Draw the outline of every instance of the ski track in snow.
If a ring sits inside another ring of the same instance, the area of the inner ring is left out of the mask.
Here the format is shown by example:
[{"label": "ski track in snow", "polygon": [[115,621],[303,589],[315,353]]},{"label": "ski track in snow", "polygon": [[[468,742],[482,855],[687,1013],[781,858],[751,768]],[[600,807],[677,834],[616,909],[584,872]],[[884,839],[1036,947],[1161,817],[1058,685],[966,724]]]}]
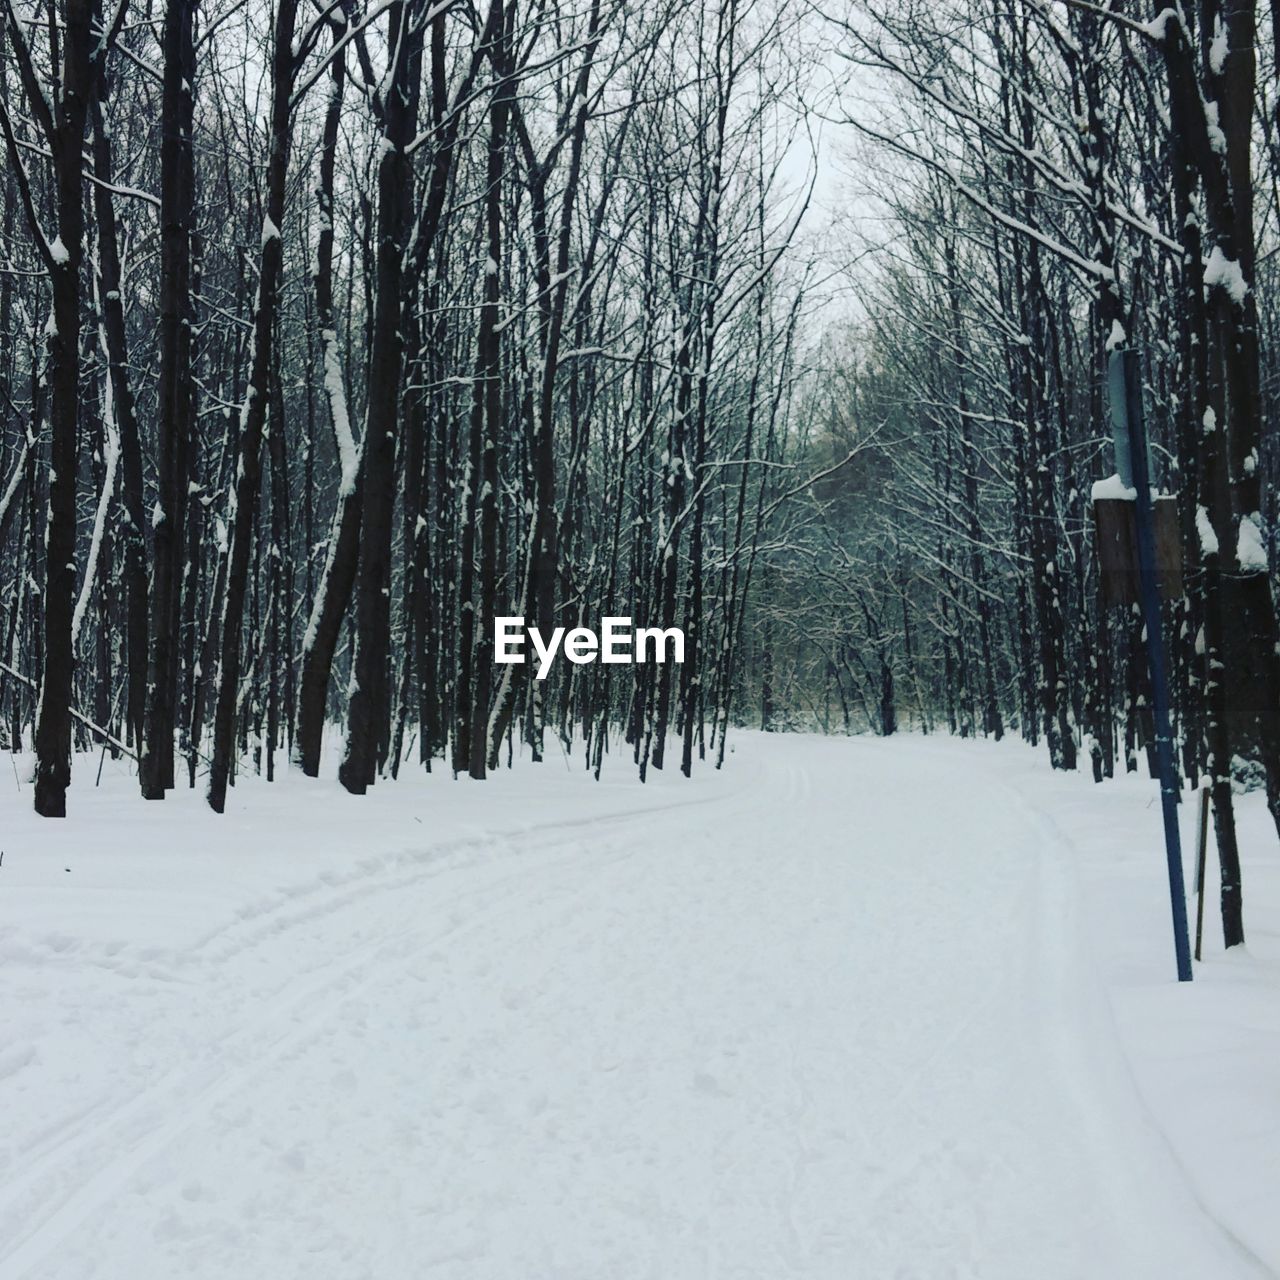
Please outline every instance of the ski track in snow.
[{"label": "ski track in snow", "polygon": [[[748,740],[718,787],[681,801],[673,788],[619,810],[437,845],[324,873],[299,892],[262,899],[189,949],[7,940],[0,1020],[21,1032],[0,1054],[0,1280],[243,1280],[256,1276],[383,1280],[690,1279],[968,1280],[1263,1276],[1267,1273],[1202,1210],[1138,1097],[1090,956],[1082,953],[1068,839],[982,759],[945,748],[802,738]],[[52,1077],[67,1084],[61,1114],[22,1107]],[[100,1071],[85,1048],[104,1045]]]}]

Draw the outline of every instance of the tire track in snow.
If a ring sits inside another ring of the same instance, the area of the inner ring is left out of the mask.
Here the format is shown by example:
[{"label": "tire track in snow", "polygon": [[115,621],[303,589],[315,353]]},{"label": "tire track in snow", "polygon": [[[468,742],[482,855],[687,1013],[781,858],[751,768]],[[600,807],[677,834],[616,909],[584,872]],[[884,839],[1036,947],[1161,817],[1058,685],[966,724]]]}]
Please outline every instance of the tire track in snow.
[{"label": "tire track in snow", "polygon": [[[1039,931],[1040,959],[1060,1011],[1066,1012],[1076,1034],[1069,1034],[1063,1018],[1045,1018],[1045,1034],[1053,1043],[1081,1122],[1089,1128],[1097,1145],[1106,1146],[1117,1128],[1130,1134],[1130,1150],[1160,1151],[1169,1158],[1163,1170],[1157,1170],[1153,1159],[1148,1162],[1153,1174],[1176,1170],[1179,1187],[1205,1220],[1258,1280],[1274,1280],[1274,1273],[1253,1250],[1221,1221],[1203,1201],[1174,1149],[1143,1098],[1130,1065],[1122,1051],[1113,1008],[1106,995],[1095,957],[1082,943],[1083,931],[1078,924],[1079,890],[1071,869],[1077,857],[1076,845],[1051,814],[1035,808],[1016,785],[997,775],[995,781],[1017,806],[1030,826],[1041,833],[1052,852],[1040,851],[1037,864],[1040,875]],[[1111,1114],[1106,1123],[1084,1083],[1105,1076],[1120,1081],[1133,1106],[1124,1114]],[[1104,1164],[1112,1195],[1121,1202],[1133,1201],[1133,1183]],[[1086,1004],[1083,985],[1068,979],[1073,966],[1086,966],[1092,979],[1088,987],[1096,996]]]},{"label": "tire track in snow", "polygon": [[[81,1153],[85,1167],[107,1155],[67,1216],[43,1193],[35,1231],[0,1267],[5,1280],[40,1269],[81,1280],[91,1274],[194,1277],[447,1276],[451,1280],[528,1280],[550,1276],[848,1280],[1118,1276],[1250,1274],[1189,1212],[1142,1137],[1106,1133],[1117,1094],[1081,1043],[1096,1027],[1089,978],[1074,967],[1059,852],[1021,809],[1010,819],[995,774],[951,750],[930,755],[918,742],[850,743],[779,739],[758,757],[760,776],[733,812],[715,808],[701,824],[655,808],[558,824],[551,836],[507,835],[499,853],[452,868],[387,867],[384,886],[303,919],[283,903],[277,926],[261,936],[238,925],[224,966],[295,936],[277,963],[310,946],[308,928],[349,940],[372,921],[393,932],[361,941],[323,968],[256,1003],[233,1048],[198,1066],[223,1071],[212,1079],[186,1073],[197,1098],[184,1115],[180,1078]],[[183,1206],[185,1176],[221,1189],[257,1158],[257,1181],[211,1208]],[[208,1234],[243,1211],[245,1194],[262,1195],[266,1211],[234,1241]],[[335,1069],[369,1070],[349,1093],[333,1087]],[[78,1177],[75,1153],[55,1161],[60,1187]],[[386,1139],[435,1107],[392,1153]],[[578,848],[572,830],[604,838],[602,849]],[[1123,1185],[1154,1171],[1154,1191]],[[247,1117],[226,1130],[222,1104]]]},{"label": "tire track in snow", "polygon": [[[201,1065],[176,1071],[43,1152],[23,1153],[26,1165],[20,1179],[0,1193],[0,1215],[12,1215],[38,1178],[58,1183],[44,1198],[59,1203],[41,1216],[38,1206],[23,1206],[23,1216],[39,1220],[0,1261],[0,1278],[14,1280],[24,1275],[147,1162],[157,1156],[216,1107],[285,1056],[354,996],[416,958],[423,949],[435,949],[528,909],[522,888],[564,868],[582,866],[596,879],[610,867],[644,853],[642,846],[628,845],[620,855],[602,860],[600,843],[529,864],[530,848],[516,843],[533,838],[532,851],[559,846],[565,833],[669,814],[686,808],[724,802],[737,797],[738,790],[584,818],[569,819],[451,843],[449,850],[501,846],[507,851],[492,861],[504,866],[519,859],[518,870],[430,906],[455,914],[473,902],[490,900],[482,911],[436,934],[404,927],[390,937],[373,935],[316,973],[286,987],[255,1008],[252,1019],[219,1043],[219,1063],[232,1059],[237,1052],[252,1052],[252,1059],[240,1066]],[[410,888],[453,873],[470,874],[478,868],[463,866],[438,870],[428,862],[407,873],[390,872],[319,910],[292,915],[283,928],[296,928],[389,893],[402,895]],[[113,1153],[69,1193],[59,1175],[76,1178],[78,1158],[106,1144]],[[269,938],[275,940],[282,929],[257,930],[229,959]],[[264,1042],[259,1039],[279,1023],[291,1023],[293,1028]],[[526,933],[541,928],[545,921],[531,921]],[[494,889],[505,891],[492,901]]]},{"label": "tire track in snow", "polygon": [[215,969],[258,945],[300,925],[323,920],[366,898],[406,888],[440,871],[439,862],[452,859],[445,872],[474,864],[474,858],[497,846],[510,847],[517,842],[587,827],[593,828],[733,800],[752,785],[748,776],[731,787],[714,793],[540,823],[478,829],[472,834],[434,841],[424,832],[423,844],[354,859],[350,867],[339,872],[329,868],[302,884],[286,887],[240,909],[235,916],[179,949],[113,943],[82,947],[78,940],[62,935],[24,940],[12,935],[14,930],[0,931],[0,957],[7,966],[75,970],[88,963],[106,972],[170,982],[189,981],[189,973]]}]

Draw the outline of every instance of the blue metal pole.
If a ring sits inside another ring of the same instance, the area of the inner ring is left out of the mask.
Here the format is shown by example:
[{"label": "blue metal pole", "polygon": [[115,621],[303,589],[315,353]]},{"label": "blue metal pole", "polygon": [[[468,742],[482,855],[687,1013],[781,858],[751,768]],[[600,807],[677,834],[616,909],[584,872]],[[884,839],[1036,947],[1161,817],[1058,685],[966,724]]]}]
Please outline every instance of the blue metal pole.
[{"label": "blue metal pole", "polygon": [[1141,600],[1146,627],[1148,657],[1152,688],[1156,753],[1159,771],[1178,981],[1192,981],[1192,974],[1178,816],[1179,782],[1175,771],[1156,559],[1150,466],[1137,351],[1129,349],[1112,353],[1111,360],[1123,359],[1124,408],[1129,431],[1131,464],[1136,492],[1136,526]]}]

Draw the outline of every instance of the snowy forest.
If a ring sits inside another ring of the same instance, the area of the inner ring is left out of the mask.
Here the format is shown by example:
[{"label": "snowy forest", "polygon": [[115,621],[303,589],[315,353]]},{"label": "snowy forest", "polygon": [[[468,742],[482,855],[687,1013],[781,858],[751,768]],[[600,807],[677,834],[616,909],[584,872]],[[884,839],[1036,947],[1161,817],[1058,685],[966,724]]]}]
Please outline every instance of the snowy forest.
[{"label": "snowy forest", "polygon": [[113,0],[0,0],[0,1173],[0,1280],[884,1280],[1276,1280],[1280,1263],[1280,0]]},{"label": "snowy forest", "polygon": [[[0,90],[0,746],[35,750],[35,810],[64,815],[76,751],[134,757],[142,797],[192,785],[220,812],[237,773],[319,772],[329,738],[338,781],[354,794],[410,768],[483,776],[522,754],[688,772],[722,765],[729,725],[888,735],[907,728],[1041,743],[1055,769],[1146,769],[1153,738],[1140,610],[1102,604],[1090,489],[1112,472],[1106,357],[1123,345],[1138,350],[1158,487],[1176,498],[1184,594],[1165,603],[1178,764],[1188,784],[1209,776],[1225,881],[1234,878],[1233,794],[1262,787],[1280,825],[1280,661],[1275,607],[1280,349],[1280,78],[1271,14],[1241,0],[1140,7],[1076,0],[636,3],[632,0],[3,0]],[[614,615],[685,632],[685,662],[616,668],[559,663],[548,680],[494,662],[492,619],[519,614],[549,633]]]}]

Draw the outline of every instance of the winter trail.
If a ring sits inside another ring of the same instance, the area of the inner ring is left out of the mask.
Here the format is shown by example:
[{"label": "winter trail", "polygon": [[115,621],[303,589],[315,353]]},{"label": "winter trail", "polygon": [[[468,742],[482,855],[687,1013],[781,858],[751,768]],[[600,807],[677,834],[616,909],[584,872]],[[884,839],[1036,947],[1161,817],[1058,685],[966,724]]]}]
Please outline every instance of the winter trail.
[{"label": "winter trail", "polygon": [[[1263,1274],[1202,1210],[1138,1098],[1080,939],[1067,840],[1005,785],[988,758],[929,746],[799,738],[745,740],[729,766],[739,781],[687,803],[622,802],[610,817],[573,818],[390,867],[367,882],[338,883],[217,936],[217,961],[124,980],[99,968],[82,980],[115,1003],[110,1016],[121,1037],[156,1036],[154,1072],[113,1080],[86,1115],[50,1135],[7,1117],[0,1173],[0,1277],[238,1280],[242,1277],[500,1280],[732,1277],[901,1278],[1253,1277]],[[49,1066],[17,1061],[14,1079]]]}]

